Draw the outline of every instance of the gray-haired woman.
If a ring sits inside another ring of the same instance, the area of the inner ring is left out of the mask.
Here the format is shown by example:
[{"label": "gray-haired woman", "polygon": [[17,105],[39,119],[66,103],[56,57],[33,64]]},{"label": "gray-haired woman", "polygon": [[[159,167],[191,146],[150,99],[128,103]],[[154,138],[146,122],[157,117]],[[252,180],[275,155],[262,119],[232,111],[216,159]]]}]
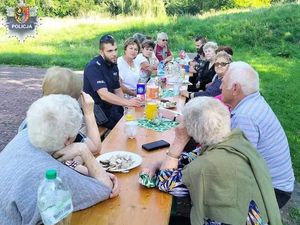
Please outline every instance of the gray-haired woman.
[{"label": "gray-haired woman", "polygon": [[[157,174],[156,186],[161,190],[176,196],[185,196],[189,195],[193,204],[191,210],[191,225],[226,224],[254,224],[259,221],[276,225],[281,223],[280,215],[270,177],[265,162],[245,137],[239,129],[230,131],[230,115],[228,110],[222,103],[215,99],[210,97],[194,98],[187,103],[183,110],[183,123],[176,129],[174,141],[164,159]],[[183,149],[190,137],[194,138],[196,142],[201,143],[200,147],[189,153],[183,153]],[[153,168],[147,171],[147,168],[144,172],[152,172]]]}]

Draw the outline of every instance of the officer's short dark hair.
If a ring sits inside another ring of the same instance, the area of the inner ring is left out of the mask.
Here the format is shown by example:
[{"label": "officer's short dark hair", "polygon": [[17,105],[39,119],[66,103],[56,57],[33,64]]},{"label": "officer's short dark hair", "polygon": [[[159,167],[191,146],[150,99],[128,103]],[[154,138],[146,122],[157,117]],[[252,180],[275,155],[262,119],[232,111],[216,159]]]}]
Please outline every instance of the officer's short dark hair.
[{"label": "officer's short dark hair", "polygon": [[115,41],[114,37],[108,34],[104,35],[100,38],[99,43],[99,49],[103,50],[104,43],[105,44],[111,43],[109,44],[114,45],[116,41]]}]

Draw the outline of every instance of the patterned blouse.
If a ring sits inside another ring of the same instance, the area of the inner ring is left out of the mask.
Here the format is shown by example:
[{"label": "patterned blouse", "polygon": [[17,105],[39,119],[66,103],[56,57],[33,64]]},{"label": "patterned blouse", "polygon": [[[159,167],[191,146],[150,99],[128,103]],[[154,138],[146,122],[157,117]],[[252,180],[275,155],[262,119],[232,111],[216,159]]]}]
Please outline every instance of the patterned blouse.
[{"label": "patterned blouse", "polygon": [[[182,171],[184,167],[192,161],[198,156],[199,156],[202,148],[197,148],[190,153],[183,152],[179,158],[178,169],[169,169],[159,170],[156,175],[156,186],[160,190],[171,194],[172,195],[179,197],[189,196],[189,192],[186,186],[182,182]],[[252,200],[249,205],[248,215],[245,222],[246,225],[267,225],[262,220],[262,218],[255,202]],[[215,221],[205,217],[203,225],[227,225],[224,223]]]}]

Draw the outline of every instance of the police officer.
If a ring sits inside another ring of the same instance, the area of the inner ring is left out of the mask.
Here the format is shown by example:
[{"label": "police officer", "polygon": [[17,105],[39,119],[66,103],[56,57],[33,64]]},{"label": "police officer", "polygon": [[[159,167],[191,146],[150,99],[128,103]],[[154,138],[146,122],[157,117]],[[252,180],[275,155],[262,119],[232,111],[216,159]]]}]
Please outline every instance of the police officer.
[{"label": "police officer", "polygon": [[105,35],[100,38],[99,44],[100,54],[91,60],[86,66],[84,72],[84,80],[83,91],[91,95],[95,102],[95,113],[97,124],[107,128],[112,129],[121,118],[123,115],[123,106],[132,107],[139,107],[141,103],[140,99],[136,97],[129,99],[125,99],[122,91],[120,87],[119,78],[119,73],[117,65],[117,45],[115,39],[110,35]]}]

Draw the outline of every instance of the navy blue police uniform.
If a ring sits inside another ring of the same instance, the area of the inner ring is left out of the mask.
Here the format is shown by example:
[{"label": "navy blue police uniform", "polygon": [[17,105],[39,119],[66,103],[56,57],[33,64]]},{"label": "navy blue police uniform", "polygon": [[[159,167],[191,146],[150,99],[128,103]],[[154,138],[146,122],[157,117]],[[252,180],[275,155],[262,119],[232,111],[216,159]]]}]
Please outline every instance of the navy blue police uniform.
[{"label": "navy blue police uniform", "polygon": [[123,115],[123,106],[114,105],[101,99],[101,98],[96,91],[102,88],[107,88],[108,92],[114,93],[114,90],[120,88],[119,77],[119,73],[118,68],[116,64],[109,63],[105,61],[101,55],[99,55],[91,60],[85,67],[84,74],[83,91],[91,95],[95,103],[95,107],[100,106],[107,118],[107,122],[101,124],[101,126],[112,129],[121,118]]}]

